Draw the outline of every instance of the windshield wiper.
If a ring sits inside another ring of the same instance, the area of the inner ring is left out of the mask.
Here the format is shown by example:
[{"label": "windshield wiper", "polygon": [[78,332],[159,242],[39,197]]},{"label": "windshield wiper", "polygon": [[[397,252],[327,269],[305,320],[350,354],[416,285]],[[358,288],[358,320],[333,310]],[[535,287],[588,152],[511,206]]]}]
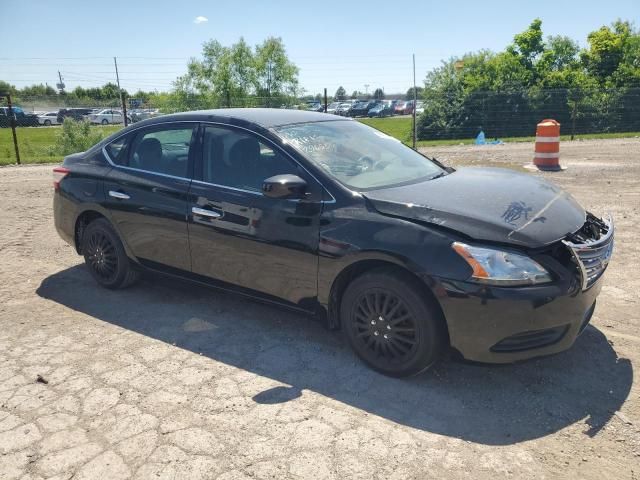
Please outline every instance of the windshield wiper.
[{"label": "windshield wiper", "polygon": [[448,174],[446,171],[444,171],[440,173],[433,176],[428,179],[431,180],[435,179],[440,178]]}]

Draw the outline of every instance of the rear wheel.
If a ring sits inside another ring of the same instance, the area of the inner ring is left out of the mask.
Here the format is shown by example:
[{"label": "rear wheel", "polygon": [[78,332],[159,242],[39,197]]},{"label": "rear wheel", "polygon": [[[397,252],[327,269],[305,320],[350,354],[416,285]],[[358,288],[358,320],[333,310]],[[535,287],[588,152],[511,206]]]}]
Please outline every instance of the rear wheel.
[{"label": "rear wheel", "polygon": [[417,374],[426,369],[436,361],[442,352],[445,339],[442,317],[440,313],[410,275],[392,268],[381,268],[364,274],[350,283],[343,296],[341,304],[341,319],[343,331],[348,341],[358,356],[372,368],[384,374],[399,377]]},{"label": "rear wheel", "polygon": [[83,232],[82,251],[87,266],[92,276],[101,286],[111,289],[125,288],[135,282],[139,277],[139,272],[134,268],[126,254],[122,243],[110,223],[105,219],[97,219],[89,224]]}]

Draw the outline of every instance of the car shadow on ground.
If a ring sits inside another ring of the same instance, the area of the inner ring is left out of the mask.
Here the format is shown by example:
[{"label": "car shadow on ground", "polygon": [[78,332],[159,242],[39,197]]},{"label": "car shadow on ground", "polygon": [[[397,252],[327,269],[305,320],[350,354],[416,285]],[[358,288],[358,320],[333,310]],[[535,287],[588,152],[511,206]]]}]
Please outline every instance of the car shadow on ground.
[{"label": "car shadow on ground", "polygon": [[629,360],[619,358],[603,334],[594,327],[588,327],[571,350],[554,356],[506,366],[479,365],[444,360],[424,374],[408,379],[388,378],[370,370],[355,357],[338,332],[329,332],[320,324],[300,315],[247,300],[241,297],[165,278],[151,277],[128,290],[110,291],[97,287],[83,266],[78,265],[45,278],[37,290],[38,295],[95,318],[206,356],[214,360],[276,380],[284,385],[260,393],[252,398],[257,403],[281,403],[297,398],[304,388],[397,423],[439,434],[491,445],[505,445],[541,437],[583,420],[585,435],[593,436],[606,424],[627,398],[633,381],[633,369]]}]

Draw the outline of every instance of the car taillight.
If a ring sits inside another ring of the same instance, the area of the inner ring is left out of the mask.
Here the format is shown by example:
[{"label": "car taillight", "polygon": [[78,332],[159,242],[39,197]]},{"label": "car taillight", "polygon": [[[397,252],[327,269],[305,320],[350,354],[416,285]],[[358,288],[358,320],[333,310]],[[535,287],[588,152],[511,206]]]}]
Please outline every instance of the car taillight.
[{"label": "car taillight", "polygon": [[54,190],[58,191],[60,187],[60,183],[70,172],[70,170],[64,167],[57,167],[53,169],[53,182]]}]

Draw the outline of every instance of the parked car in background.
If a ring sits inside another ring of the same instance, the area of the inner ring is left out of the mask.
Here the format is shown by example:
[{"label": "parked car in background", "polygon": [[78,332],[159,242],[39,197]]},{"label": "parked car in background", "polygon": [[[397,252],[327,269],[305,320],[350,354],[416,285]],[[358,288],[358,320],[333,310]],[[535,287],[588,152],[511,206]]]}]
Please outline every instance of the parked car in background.
[{"label": "parked car in background", "polygon": [[100,124],[104,125],[111,124],[119,124],[123,123],[124,119],[122,112],[120,110],[110,109],[104,109],[96,113],[92,113],[88,115],[88,121],[93,124]]},{"label": "parked car in background", "polygon": [[352,106],[352,103],[348,102],[344,102],[339,104],[338,108],[336,110],[336,114],[342,116],[348,116],[348,112],[349,112]]},{"label": "parked car in background", "polygon": [[[22,108],[18,106],[13,106],[12,108],[16,126],[39,126],[38,117],[36,114],[24,112]],[[10,118],[9,109],[8,107],[0,107],[0,127],[5,128],[11,126]]]},{"label": "parked car in background", "polygon": [[338,113],[337,112],[337,110],[340,104],[340,102],[333,102],[327,106],[327,113],[334,114]]},{"label": "parked car in background", "polygon": [[424,102],[419,100],[416,105],[416,112],[417,114],[421,114],[424,113]]},{"label": "parked car in background", "polygon": [[[142,271],[162,272],[311,314],[342,333],[357,355],[373,369],[391,376],[408,376],[425,370],[450,348],[472,362],[509,363],[569,349],[592,318],[614,243],[613,221],[590,214],[569,194],[541,177],[506,169],[446,167],[363,123],[306,111],[243,108],[181,113],[147,121],[144,125],[121,130],[84,152],[70,155],[54,171],[53,215],[56,232],[82,256],[95,283],[113,290],[133,284]],[[567,358],[556,358],[557,371],[566,370]],[[239,323],[227,329],[243,329],[248,327]],[[277,328],[295,327],[291,321]]]},{"label": "parked car in background", "polygon": [[403,114],[407,115],[412,114],[413,114],[414,105],[414,101],[413,100],[409,100],[404,103]]},{"label": "parked car in background", "polygon": [[395,108],[397,104],[400,100],[394,99],[395,100],[390,100],[390,109],[391,107],[392,114],[396,114],[395,109]]},{"label": "parked car in background", "polygon": [[58,117],[58,112],[53,111],[55,112],[48,112],[38,115],[38,121],[40,125],[48,126],[55,125],[59,124],[57,117]]},{"label": "parked car in background", "polygon": [[393,112],[390,101],[381,101],[374,105],[368,112],[368,117],[381,117],[392,116]]},{"label": "parked car in background", "polygon": [[58,111],[57,119],[59,123],[63,123],[65,118],[71,118],[78,121],[86,120],[86,117],[95,109],[89,108],[63,108]]},{"label": "parked car in background", "polygon": [[[127,113],[129,118],[130,118],[132,123],[134,123],[151,118],[158,116],[160,113],[159,109],[135,109]],[[280,108],[287,108],[285,105]]]},{"label": "parked car in background", "polygon": [[376,101],[361,101],[354,104],[349,111],[349,117],[366,117],[370,109],[371,109],[376,105]]},{"label": "parked car in background", "polygon": [[324,107],[322,103],[318,101],[309,101],[311,102],[307,102],[307,110],[312,111],[318,112],[322,112],[324,111]]},{"label": "parked car in background", "polygon": [[404,115],[405,105],[406,102],[402,100],[398,100],[394,107],[394,113],[397,115]]}]

